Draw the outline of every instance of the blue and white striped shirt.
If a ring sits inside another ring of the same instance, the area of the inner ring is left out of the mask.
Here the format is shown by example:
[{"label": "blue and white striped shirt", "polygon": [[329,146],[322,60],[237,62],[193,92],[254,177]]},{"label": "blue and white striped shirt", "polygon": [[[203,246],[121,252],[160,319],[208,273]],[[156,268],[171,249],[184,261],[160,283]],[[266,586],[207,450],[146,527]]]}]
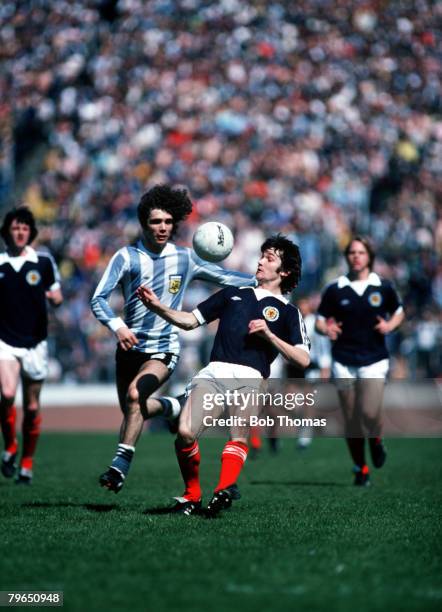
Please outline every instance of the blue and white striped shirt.
[{"label": "blue and white striped shirt", "polygon": [[[178,246],[169,242],[160,254],[149,251],[140,239],[136,244],[124,247],[116,252],[110,261],[96,289],[91,301],[92,311],[98,320],[115,332],[125,324],[135,334],[139,343],[131,349],[147,353],[168,352],[179,355],[180,346],[177,328],[146,308],[137,297],[135,292],[140,285],[145,284],[152,288],[163,304],[176,310],[181,310],[185,291],[191,280],[196,279],[208,281],[219,285],[248,286],[256,286],[256,281],[254,276],[224,269],[219,266],[202,260],[190,248]],[[111,293],[120,284],[124,298],[124,321],[116,316],[108,302]]]}]

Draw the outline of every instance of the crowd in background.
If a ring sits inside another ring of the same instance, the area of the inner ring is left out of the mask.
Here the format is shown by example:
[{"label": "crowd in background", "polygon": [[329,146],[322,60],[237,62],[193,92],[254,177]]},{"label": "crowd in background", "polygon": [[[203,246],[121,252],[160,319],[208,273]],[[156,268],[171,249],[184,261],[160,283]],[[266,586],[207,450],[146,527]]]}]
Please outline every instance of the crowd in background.
[{"label": "crowd in background", "polygon": [[[279,230],[299,242],[303,259],[303,282],[294,297],[314,293],[342,270],[340,252],[354,230],[371,235],[378,254],[377,270],[395,282],[407,306],[407,323],[391,340],[397,376],[437,376],[441,374],[442,239],[441,188],[442,133],[440,32],[435,25],[442,15],[442,4],[428,0],[351,0],[217,0],[83,0],[4,0],[0,7],[0,197],[3,214],[17,193],[32,209],[41,227],[40,244],[49,248],[60,266],[66,302],[51,319],[52,378],[67,381],[112,381],[115,339],[90,314],[89,299],[113,251],[137,236],[136,206],[141,194],[155,182],[187,186],[195,206],[193,214],[178,236],[178,241],[189,245],[194,228],[204,220],[217,219],[233,229],[236,237],[235,249],[225,266],[252,272],[264,237]],[[187,335],[181,375],[185,376],[203,360],[207,338],[197,330]],[[207,287],[195,285],[185,306],[193,306],[208,293]]]}]

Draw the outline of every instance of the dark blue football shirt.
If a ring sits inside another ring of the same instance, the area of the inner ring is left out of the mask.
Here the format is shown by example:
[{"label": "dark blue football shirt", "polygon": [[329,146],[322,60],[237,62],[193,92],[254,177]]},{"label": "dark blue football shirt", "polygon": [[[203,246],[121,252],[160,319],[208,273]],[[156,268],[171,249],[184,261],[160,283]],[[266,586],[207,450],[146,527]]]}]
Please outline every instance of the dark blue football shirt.
[{"label": "dark blue football shirt", "polygon": [[32,348],[47,337],[47,316],[46,291],[55,289],[59,287],[59,274],[53,259],[48,253],[36,252],[33,248],[27,247],[26,255],[18,257],[12,257],[7,253],[0,253],[0,340],[15,348]]},{"label": "dark blue football shirt", "polygon": [[342,332],[332,344],[332,355],[335,360],[345,365],[359,367],[369,365],[388,357],[385,336],[374,329],[378,316],[387,319],[401,307],[401,301],[391,282],[381,279],[376,273],[370,273],[365,291],[360,295],[356,292],[347,276],[340,277],[326,288],[317,313],[324,318],[333,318],[338,322],[342,322]]},{"label": "dark blue football shirt", "polygon": [[193,311],[200,324],[207,323],[219,319],[219,324],[210,358],[210,360],[248,366],[258,370],[265,379],[270,375],[270,366],[279,352],[266,340],[254,334],[249,334],[248,326],[250,321],[263,318],[272,332],[281,339],[292,345],[299,346],[308,352],[310,345],[303,320],[299,310],[281,295],[277,296],[264,289],[245,287],[239,288],[229,287],[216,293],[203,302]]}]

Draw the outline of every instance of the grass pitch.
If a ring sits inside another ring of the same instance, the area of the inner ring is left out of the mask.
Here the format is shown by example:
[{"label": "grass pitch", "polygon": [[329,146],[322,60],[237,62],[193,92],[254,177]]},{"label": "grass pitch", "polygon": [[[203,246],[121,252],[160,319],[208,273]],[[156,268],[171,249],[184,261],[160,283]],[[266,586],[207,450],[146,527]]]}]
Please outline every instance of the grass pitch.
[{"label": "grass pitch", "polygon": [[[226,611],[298,609],[303,610],[440,610],[442,603],[440,510],[441,506],[442,439],[390,440],[388,461],[385,468],[373,474],[373,487],[361,490],[353,487],[346,450],[342,440],[316,440],[308,452],[295,451],[295,440],[284,440],[282,452],[273,458],[265,450],[258,460],[248,462],[239,482],[243,498],[216,520],[165,515],[156,510],[167,505],[171,496],[183,492],[173,450],[173,438],[166,435],[144,436],[138,445],[133,467],[123,491],[116,495],[97,487],[97,478],[110,461],[117,436],[84,434],[46,434],[41,439],[32,487],[19,487],[3,478],[0,482],[1,549],[0,566],[0,590],[63,590],[65,610]],[[217,480],[222,439],[202,440],[202,479],[207,499]]]}]

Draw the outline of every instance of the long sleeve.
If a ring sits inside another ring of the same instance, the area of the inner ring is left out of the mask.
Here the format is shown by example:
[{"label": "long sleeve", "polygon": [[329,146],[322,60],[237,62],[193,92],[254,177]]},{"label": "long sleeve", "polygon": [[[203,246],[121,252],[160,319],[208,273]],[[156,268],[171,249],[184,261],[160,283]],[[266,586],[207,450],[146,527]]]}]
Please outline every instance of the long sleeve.
[{"label": "long sleeve", "polygon": [[91,300],[91,309],[96,318],[104,325],[115,331],[125,324],[121,318],[116,316],[109,304],[109,298],[112,291],[116,288],[127,269],[127,260],[124,254],[123,248],[112,257],[97,287]]},{"label": "long sleeve", "polygon": [[192,278],[209,282],[223,286],[234,286],[236,287],[247,286],[256,287],[256,278],[252,275],[235,271],[227,270],[215,264],[207,262],[198,257],[195,252],[191,251],[191,262],[193,269]]}]

